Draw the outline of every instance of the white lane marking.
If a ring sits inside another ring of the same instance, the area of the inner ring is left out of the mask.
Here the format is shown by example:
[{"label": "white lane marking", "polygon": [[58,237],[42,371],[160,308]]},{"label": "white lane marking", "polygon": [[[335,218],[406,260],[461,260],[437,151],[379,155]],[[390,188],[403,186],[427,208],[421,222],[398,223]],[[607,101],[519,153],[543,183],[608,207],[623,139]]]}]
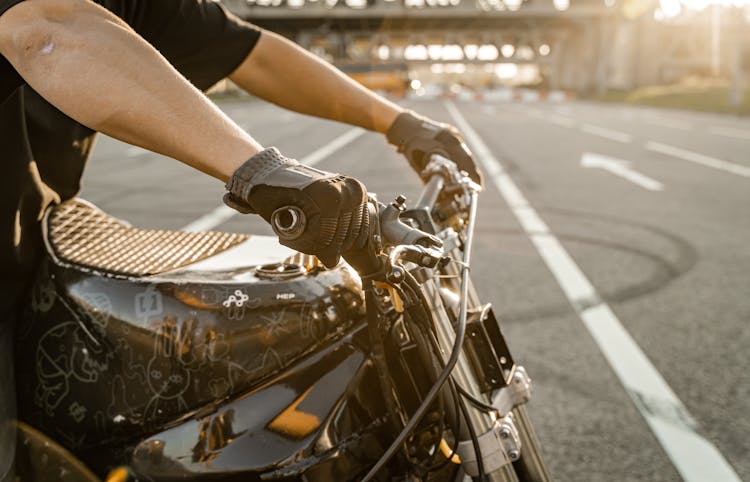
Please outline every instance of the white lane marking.
[{"label": "white lane marking", "polygon": [[658,117],[648,116],[643,119],[644,123],[656,126],[665,127],[677,130],[688,131],[692,130],[693,126],[686,122],[674,120],[663,117]]},{"label": "white lane marking", "polygon": [[586,123],[585,123],[580,127],[583,132],[598,136],[623,143],[628,143],[632,142],[632,136],[626,133],[602,127]]},{"label": "white lane marking", "polygon": [[576,127],[577,123],[575,119],[554,114],[549,114],[546,119],[550,122],[557,125],[562,127],[571,128]]},{"label": "white lane marking", "polygon": [[661,191],[664,187],[662,183],[640,173],[630,168],[630,162],[594,153],[585,152],[581,158],[580,165],[586,168],[600,168],[625,179],[645,189],[653,191]]},{"label": "white lane marking", "polygon": [[323,160],[364,134],[366,131],[360,128],[353,128],[333,140],[300,160],[300,163],[310,166],[314,165]]},{"label": "white lane marking", "polygon": [[[356,139],[366,132],[363,128],[354,128],[339,136],[327,144],[314,151],[304,158],[300,159],[300,163],[310,166],[314,165],[318,163]],[[204,231],[209,230],[226,221],[239,213],[225,205],[220,206],[185,226],[180,229],[184,231]]]},{"label": "white lane marking", "polygon": [[593,286],[523,195],[491,151],[451,102],[445,102],[446,107],[496,186],[562,289],[572,306],[587,328],[631,398],[684,480],[690,482],[718,481],[727,482],[740,482],[739,477],[717,449],[696,431],[696,424],[684,406],[608,306],[603,302]]},{"label": "white lane marking", "polygon": [[650,141],[645,144],[645,149],[699,164],[728,172],[739,176],[750,177],[750,168],[723,160],[683,149],[654,141]]},{"label": "white lane marking", "polygon": [[750,130],[733,128],[728,127],[714,126],[709,126],[709,133],[716,135],[728,137],[745,140],[750,140]]},{"label": "white lane marking", "polygon": [[237,211],[225,205],[222,205],[207,213],[179,229],[182,231],[189,231],[194,232],[203,231],[207,231],[228,220],[238,213]]},{"label": "white lane marking", "polygon": [[523,112],[530,117],[540,120],[547,121],[563,127],[571,128],[577,126],[577,121],[571,118],[537,109],[527,108]]},{"label": "white lane marking", "polygon": [[136,146],[129,146],[126,151],[126,155],[129,157],[134,157],[145,154],[151,154],[151,151],[149,151],[143,148]]}]

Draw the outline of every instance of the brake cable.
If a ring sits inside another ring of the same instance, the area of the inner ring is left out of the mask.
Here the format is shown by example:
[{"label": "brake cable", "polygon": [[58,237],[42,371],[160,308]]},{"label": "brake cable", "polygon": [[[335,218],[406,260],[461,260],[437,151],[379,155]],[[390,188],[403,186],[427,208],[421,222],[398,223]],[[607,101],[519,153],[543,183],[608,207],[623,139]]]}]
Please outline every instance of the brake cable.
[{"label": "brake cable", "polygon": [[[456,334],[450,356],[434,385],[428,392],[418,408],[402,430],[386,451],[364,477],[361,482],[370,482],[383,467],[392,457],[420,421],[448,379],[459,358],[465,335],[467,318],[468,278],[477,208],[478,192],[472,191],[470,195],[471,200],[468,220],[466,226],[466,239],[461,268],[461,297],[458,322],[456,328]],[[477,459],[481,464],[481,456]]]}]

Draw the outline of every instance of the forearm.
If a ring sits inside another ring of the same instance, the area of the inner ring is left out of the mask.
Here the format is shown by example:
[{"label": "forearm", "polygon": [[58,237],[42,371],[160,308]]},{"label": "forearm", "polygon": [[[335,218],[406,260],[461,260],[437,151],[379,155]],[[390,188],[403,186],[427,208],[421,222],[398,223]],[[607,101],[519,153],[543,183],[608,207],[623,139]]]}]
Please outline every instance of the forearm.
[{"label": "forearm", "polygon": [[373,131],[384,133],[402,109],[393,103],[370,91],[327,63],[280,36],[264,31],[251,54],[230,76],[231,80],[244,89],[259,97],[294,111],[360,126]]},{"label": "forearm", "polygon": [[227,180],[236,167],[263,148],[236,125],[186,80],[152,47],[115,16],[86,0],[28,0],[10,9],[0,19],[0,50],[32,88],[63,112],[85,125],[127,142],[173,157],[222,180]]}]

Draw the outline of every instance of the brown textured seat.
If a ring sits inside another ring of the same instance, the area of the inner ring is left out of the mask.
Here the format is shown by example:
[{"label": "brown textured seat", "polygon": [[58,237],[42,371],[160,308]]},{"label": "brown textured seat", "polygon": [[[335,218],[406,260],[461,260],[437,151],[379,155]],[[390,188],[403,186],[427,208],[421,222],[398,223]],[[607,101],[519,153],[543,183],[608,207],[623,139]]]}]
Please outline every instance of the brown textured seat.
[{"label": "brown textured seat", "polygon": [[187,232],[136,228],[105,213],[91,203],[75,198],[48,210],[45,220],[45,239],[54,256],[62,262],[116,275],[137,277],[155,275],[183,267],[224,251],[248,239],[250,235],[218,232]]}]

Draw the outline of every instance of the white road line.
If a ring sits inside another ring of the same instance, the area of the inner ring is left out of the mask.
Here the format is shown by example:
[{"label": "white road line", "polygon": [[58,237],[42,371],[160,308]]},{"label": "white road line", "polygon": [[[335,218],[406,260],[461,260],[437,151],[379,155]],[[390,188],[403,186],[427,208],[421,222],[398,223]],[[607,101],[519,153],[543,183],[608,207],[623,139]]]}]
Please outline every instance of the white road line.
[{"label": "white road line", "polygon": [[197,232],[200,231],[207,231],[213,228],[235,216],[239,212],[225,205],[221,205],[213,210],[198,218],[187,225],[179,229],[185,231]]},{"label": "white road line", "polygon": [[554,114],[549,114],[546,118],[548,121],[559,126],[563,127],[572,128],[576,127],[577,123],[575,119]]},{"label": "white road line", "polygon": [[750,168],[748,167],[705,155],[654,141],[650,141],[645,144],[645,149],[655,152],[678,158],[731,173],[739,176],[750,177]]},{"label": "white road line", "polygon": [[149,151],[143,148],[136,146],[129,146],[126,151],[126,155],[129,157],[135,157],[144,154],[151,154],[151,151]]},{"label": "white road line", "polygon": [[664,187],[662,183],[636,171],[629,167],[630,162],[595,153],[585,152],[581,158],[580,165],[586,168],[600,168],[625,179],[645,189],[653,191],[662,191]]},{"label": "white road line", "polygon": [[750,140],[750,130],[733,128],[728,127],[714,126],[709,126],[709,133],[722,136],[745,140]]},{"label": "white road line", "polygon": [[[301,163],[310,166],[314,165],[318,163],[364,134],[366,130],[359,128],[355,128],[346,132],[320,148],[300,160]],[[184,231],[204,231],[209,230],[228,220],[239,212],[224,205],[220,206],[185,226],[180,229]]]},{"label": "white road line", "polygon": [[542,110],[528,108],[523,110],[524,113],[530,117],[544,121],[548,121],[559,126],[570,128],[576,127],[577,121],[571,118],[549,112],[542,111]]},{"label": "white road line", "polygon": [[603,302],[593,286],[523,195],[491,151],[452,103],[446,101],[445,105],[491,178],[581,319],[631,398],[684,480],[690,482],[720,481],[725,482],[741,482],[736,473],[714,446],[697,432],[696,424],[683,405],[637,344],[625,329],[607,304]]},{"label": "white road line", "polygon": [[585,123],[580,127],[583,132],[598,136],[623,143],[628,143],[632,142],[632,136],[626,133]]},{"label": "white road line", "polygon": [[647,124],[663,127],[665,127],[677,130],[688,131],[692,130],[693,126],[690,123],[665,118],[663,117],[650,117],[650,116],[643,119],[643,122]]},{"label": "white road line", "polygon": [[301,163],[310,166],[314,165],[323,160],[364,134],[366,131],[360,128],[355,128],[346,132],[333,140],[300,160]]}]

